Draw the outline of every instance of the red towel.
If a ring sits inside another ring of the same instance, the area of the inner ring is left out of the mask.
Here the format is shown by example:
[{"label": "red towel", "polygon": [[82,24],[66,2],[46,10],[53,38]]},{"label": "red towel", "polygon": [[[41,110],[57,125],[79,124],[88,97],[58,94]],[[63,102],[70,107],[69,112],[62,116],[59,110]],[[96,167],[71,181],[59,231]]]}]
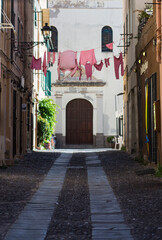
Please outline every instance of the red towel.
[{"label": "red towel", "polygon": [[46,52],[44,52],[43,66],[43,71],[46,78],[47,70],[47,65],[46,56]]},{"label": "red towel", "polygon": [[33,56],[32,58],[31,69],[41,70],[41,58],[37,59]]}]

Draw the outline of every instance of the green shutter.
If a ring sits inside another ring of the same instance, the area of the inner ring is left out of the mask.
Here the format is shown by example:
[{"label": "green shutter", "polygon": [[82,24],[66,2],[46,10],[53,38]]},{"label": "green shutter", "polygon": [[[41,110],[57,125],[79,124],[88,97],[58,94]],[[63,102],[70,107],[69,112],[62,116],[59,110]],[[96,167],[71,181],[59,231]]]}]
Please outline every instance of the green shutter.
[{"label": "green shutter", "polygon": [[45,78],[45,95],[47,96],[51,96],[51,73],[48,69],[47,74]]},{"label": "green shutter", "polygon": [[49,70],[49,75],[48,84],[48,88],[49,92],[48,90],[48,96],[51,96],[51,72]]},{"label": "green shutter", "polygon": [[[4,2],[5,1],[1,0],[1,9],[4,10]],[[1,11],[1,17],[0,22],[3,23],[3,16]]]},{"label": "green shutter", "polygon": [[44,88],[45,92],[45,95],[48,96],[48,90],[47,92],[48,88],[48,70],[45,78],[45,90]]},{"label": "green shutter", "polygon": [[34,11],[35,19],[35,26],[37,26],[37,13],[36,9],[37,11],[36,6]]}]

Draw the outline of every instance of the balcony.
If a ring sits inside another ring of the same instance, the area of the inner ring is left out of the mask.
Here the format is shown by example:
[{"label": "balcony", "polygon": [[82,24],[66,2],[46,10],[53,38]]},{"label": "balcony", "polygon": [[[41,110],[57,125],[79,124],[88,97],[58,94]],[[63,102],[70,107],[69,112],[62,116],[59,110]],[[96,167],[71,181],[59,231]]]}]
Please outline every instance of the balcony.
[{"label": "balcony", "polygon": [[138,38],[142,37],[141,36],[143,27],[144,27],[148,20],[148,18],[142,18],[140,22],[139,21],[138,30]]}]

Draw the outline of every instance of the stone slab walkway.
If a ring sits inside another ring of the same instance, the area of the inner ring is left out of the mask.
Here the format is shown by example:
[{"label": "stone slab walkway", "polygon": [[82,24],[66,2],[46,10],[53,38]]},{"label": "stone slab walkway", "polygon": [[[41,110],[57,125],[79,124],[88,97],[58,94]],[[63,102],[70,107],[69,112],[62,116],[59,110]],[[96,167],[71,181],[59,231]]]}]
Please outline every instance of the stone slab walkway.
[{"label": "stone slab walkway", "polygon": [[46,177],[44,181],[36,193],[31,200],[24,209],[17,220],[12,226],[5,238],[5,240],[30,240],[28,239],[37,240],[42,240],[45,238],[46,234],[55,206],[57,202],[60,191],[61,191],[64,180],[67,165],[72,155],[73,154],[67,154],[63,153],[55,162]]},{"label": "stone slab walkway", "polygon": [[[5,238],[5,240],[44,240],[51,220],[51,218],[56,206],[60,192],[62,188],[68,164],[72,156],[72,152],[68,153],[62,153],[61,155],[55,162],[38,190],[24,209],[17,220],[12,226]],[[107,178],[101,165],[101,162],[96,154],[92,152],[86,155],[86,162],[88,174],[88,180],[90,196],[91,222],[92,220],[92,240],[106,240],[104,239],[113,240],[132,240],[129,227],[125,224],[122,212],[115,196],[111,188]]]},{"label": "stone slab walkway", "polygon": [[100,161],[95,154],[91,154],[91,156],[86,156],[86,161],[88,173],[88,180],[90,195],[91,220],[92,222],[92,240],[100,240],[104,239],[111,240],[132,240],[129,227],[125,224],[123,216],[119,205],[111,187],[105,174]]}]

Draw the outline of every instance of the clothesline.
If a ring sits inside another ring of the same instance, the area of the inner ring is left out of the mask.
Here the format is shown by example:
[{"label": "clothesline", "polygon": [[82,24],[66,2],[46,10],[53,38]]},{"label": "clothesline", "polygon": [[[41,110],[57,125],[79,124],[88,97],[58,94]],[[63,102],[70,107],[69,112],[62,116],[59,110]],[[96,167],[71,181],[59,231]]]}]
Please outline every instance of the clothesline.
[{"label": "clothesline", "polygon": [[[77,53],[80,52],[90,50],[88,49],[86,49],[82,50],[84,49],[80,50],[75,50],[61,42],[59,43],[64,47],[65,47],[70,50],[76,51]],[[119,46],[120,44],[120,43],[124,38],[121,37],[120,39],[112,42],[112,43],[117,47],[115,43],[119,42]],[[101,48],[102,47],[97,47],[93,48],[90,48],[92,49],[97,50]],[[104,46],[106,45],[101,45]]]},{"label": "clothesline", "polygon": [[[100,63],[98,65],[95,55],[95,50],[100,48],[99,47],[97,48],[93,48],[89,50],[75,51],[71,50],[67,50],[62,52],[60,51],[58,54],[58,76],[60,80],[60,70],[64,72],[68,70],[72,71],[71,72],[71,76],[73,76],[78,69],[80,71],[80,75],[79,80],[81,80],[82,72],[81,65],[84,65],[86,74],[88,80],[89,76],[91,80],[92,76],[92,66],[94,65],[95,68],[100,72],[103,66],[103,61],[104,61],[107,68],[110,65],[109,60],[112,58],[114,59],[115,71],[116,79],[119,79],[119,65],[122,65],[122,71],[121,75],[123,75],[123,63],[122,52],[120,51],[117,57],[114,53],[113,51],[113,57],[104,58],[105,59],[100,59]],[[47,73],[47,62],[49,65],[52,61],[53,65],[55,61],[55,52],[47,52],[47,56],[45,50],[43,60],[43,64],[41,67],[41,58],[37,59],[33,56],[32,61],[31,67],[32,69],[41,70],[42,66],[43,70],[45,77]],[[113,45],[115,45],[115,42],[121,42],[122,38],[120,40],[106,44],[105,45],[108,49],[113,50]],[[78,66],[77,59],[77,53],[80,52],[79,64]],[[53,59],[50,59],[52,55]]]}]

